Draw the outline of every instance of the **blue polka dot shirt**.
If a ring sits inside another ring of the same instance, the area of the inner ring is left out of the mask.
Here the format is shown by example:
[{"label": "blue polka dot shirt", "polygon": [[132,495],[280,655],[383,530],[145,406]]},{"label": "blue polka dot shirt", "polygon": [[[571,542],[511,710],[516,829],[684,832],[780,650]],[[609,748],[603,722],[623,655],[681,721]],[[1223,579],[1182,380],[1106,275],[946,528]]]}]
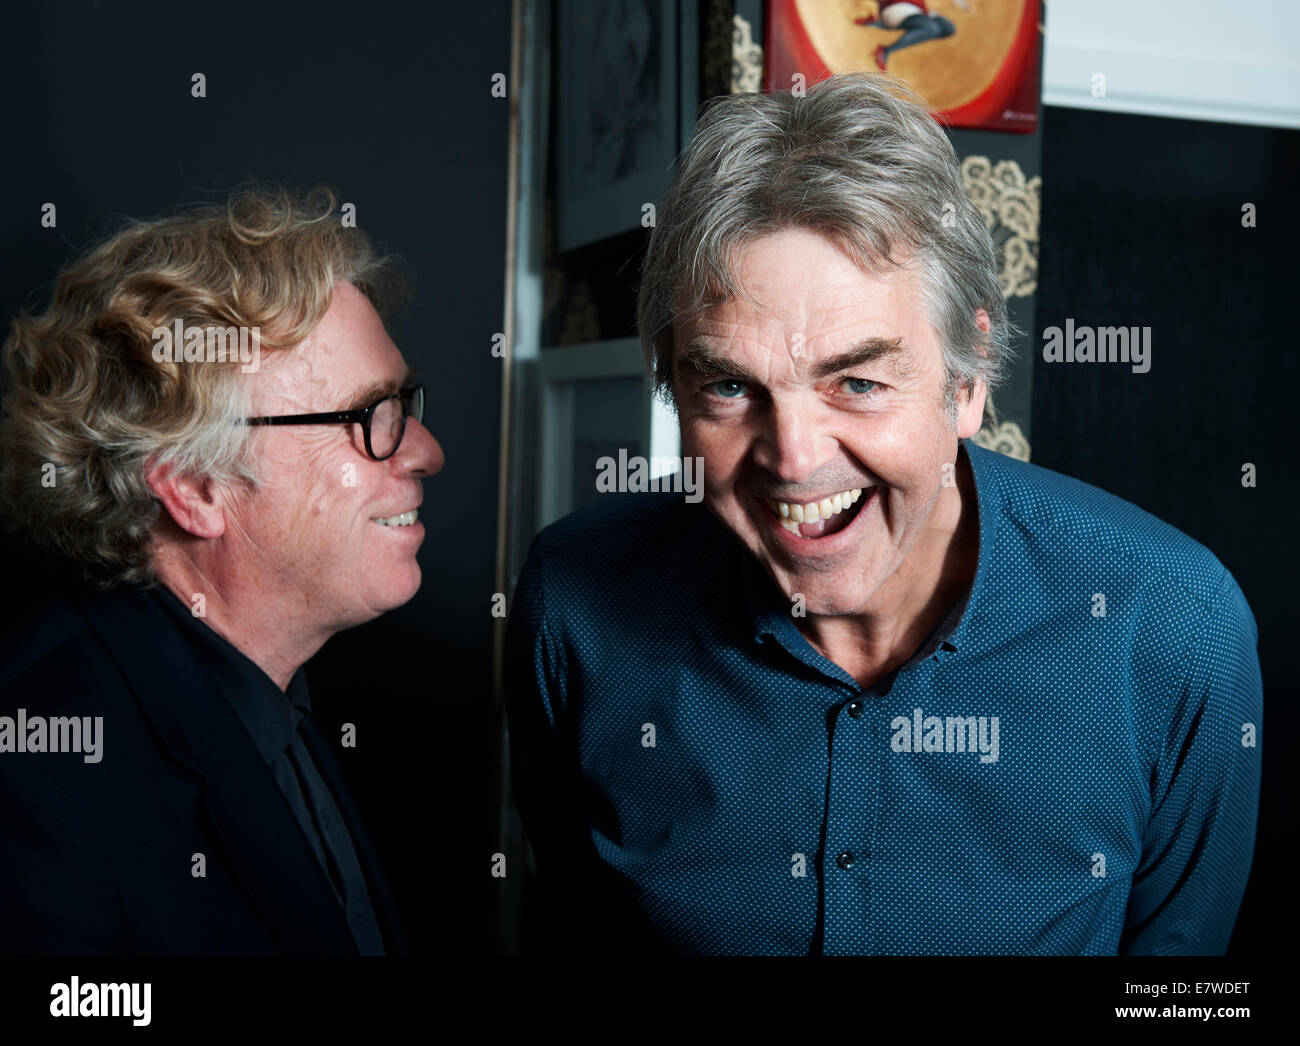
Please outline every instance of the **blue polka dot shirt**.
[{"label": "blue polka dot shirt", "polygon": [[670,493],[608,495],[538,534],[513,596],[506,647],[506,693],[514,796],[538,863],[532,904],[551,946],[590,953],[805,954],[1215,954],[1227,946],[1251,864],[1258,802],[1262,692],[1253,616],[1234,578],[1205,547],[1133,505],[1077,480],[963,442],[979,496],[979,560],[972,587],[905,665],[865,689],[801,636],[786,599],[740,542],[703,507]]}]

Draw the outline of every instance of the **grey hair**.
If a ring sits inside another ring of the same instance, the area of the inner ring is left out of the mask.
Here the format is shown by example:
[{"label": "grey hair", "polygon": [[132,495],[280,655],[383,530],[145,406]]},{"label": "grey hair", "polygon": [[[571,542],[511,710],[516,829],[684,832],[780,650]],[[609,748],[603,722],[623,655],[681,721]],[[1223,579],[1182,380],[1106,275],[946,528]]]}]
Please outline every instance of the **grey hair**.
[{"label": "grey hair", "polygon": [[[660,208],[643,267],[637,311],[643,353],[657,393],[670,401],[673,371],[673,322],[743,293],[733,271],[740,249],[760,236],[800,227],[827,236],[868,272],[916,260],[927,315],[939,336],[945,367],[945,408],[955,420],[957,388],[982,378],[990,390],[1005,379],[1014,331],[998,281],[992,241],[984,219],[966,194],[955,149],[918,94],[897,79],[846,72],[815,84],[805,93],[738,94],[714,99],[703,113],[693,141],[679,159],[673,184]],[[986,335],[974,320],[977,308],[986,310],[991,328]],[[984,422],[997,422],[991,395],[986,400]]]}]

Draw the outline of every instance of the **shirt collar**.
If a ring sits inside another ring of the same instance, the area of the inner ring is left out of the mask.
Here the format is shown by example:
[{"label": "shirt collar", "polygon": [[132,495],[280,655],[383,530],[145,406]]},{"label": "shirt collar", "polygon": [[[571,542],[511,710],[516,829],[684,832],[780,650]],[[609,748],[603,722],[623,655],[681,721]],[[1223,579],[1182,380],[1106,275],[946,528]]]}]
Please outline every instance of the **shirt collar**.
[{"label": "shirt collar", "polygon": [[995,568],[999,529],[1004,512],[1001,463],[1004,458],[1000,453],[986,449],[966,438],[959,442],[966,452],[971,465],[978,509],[979,547],[975,576],[965,600],[959,603],[960,613],[945,640],[956,650],[970,653],[979,635],[977,620],[983,606],[982,597],[989,587],[989,578]]},{"label": "shirt collar", "polygon": [[159,584],[148,591],[164,608],[186,641],[211,668],[219,682],[224,695],[235,710],[268,765],[274,761],[290,743],[301,722],[311,711],[309,692],[304,671],[299,667],[285,692],[251,659],[197,616],[165,585]]},{"label": "shirt collar", "polygon": [[[974,580],[964,596],[958,600],[900,671],[942,650],[959,651],[970,642],[973,610],[986,583],[996,542],[999,513],[1000,490],[991,452],[966,439],[960,439],[959,454],[964,452],[970,462],[976,494],[979,531],[979,550]],[[755,639],[760,642],[771,636],[801,661],[825,672],[828,662],[816,652],[793,623],[791,607],[752,554],[741,546],[743,592]],[[841,668],[837,674],[849,679]]]}]

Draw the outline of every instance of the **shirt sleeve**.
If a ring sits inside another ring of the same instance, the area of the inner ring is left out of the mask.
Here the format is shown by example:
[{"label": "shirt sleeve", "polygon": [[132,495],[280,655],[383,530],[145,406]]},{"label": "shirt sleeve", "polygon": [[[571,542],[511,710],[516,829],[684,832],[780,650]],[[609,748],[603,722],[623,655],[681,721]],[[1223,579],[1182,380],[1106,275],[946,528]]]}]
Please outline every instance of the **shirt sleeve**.
[{"label": "shirt sleeve", "polygon": [[[589,806],[596,801],[582,774],[575,718],[576,685],[561,632],[548,612],[548,604],[559,601],[546,584],[547,566],[536,539],[517,584],[509,614],[504,660],[504,700],[508,724],[512,794],[537,862],[537,878],[525,887],[524,903],[534,952],[556,955],[625,955],[660,949],[623,879],[599,857],[593,839]],[[581,607],[568,607],[572,614],[581,615]]]},{"label": "shirt sleeve", "polygon": [[1259,756],[1262,725],[1262,682],[1256,649],[1257,625],[1238,584],[1225,569],[1223,582],[1194,643],[1188,675],[1173,701],[1153,775],[1151,814],[1143,842],[1143,855],[1132,883],[1120,952],[1129,955],[1221,955],[1227,947],[1246,885],[1253,856],[1261,775]]},{"label": "shirt sleeve", "polygon": [[504,699],[507,715],[511,768],[511,785],[515,803],[540,866],[547,865],[555,854],[563,855],[564,822],[572,816],[557,799],[571,802],[563,752],[562,728],[565,724],[566,673],[564,659],[547,625],[542,576],[543,568],[535,543],[518,581],[509,613],[504,658]]},{"label": "shirt sleeve", "polygon": [[567,670],[564,654],[547,620],[542,558],[535,541],[518,581],[509,612],[504,659],[504,695],[509,739],[511,788],[517,810],[536,859],[537,876],[526,881],[524,898],[536,951],[561,951],[561,941],[574,943],[575,923],[579,915],[575,880],[581,872],[579,856],[590,843],[584,839],[581,800],[575,750],[566,716]]}]

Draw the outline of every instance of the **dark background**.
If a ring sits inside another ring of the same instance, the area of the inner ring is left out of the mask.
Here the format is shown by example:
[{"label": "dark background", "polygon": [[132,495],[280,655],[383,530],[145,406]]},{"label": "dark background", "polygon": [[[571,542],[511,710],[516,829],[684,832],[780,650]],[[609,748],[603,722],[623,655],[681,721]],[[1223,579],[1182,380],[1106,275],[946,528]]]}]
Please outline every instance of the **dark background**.
[{"label": "dark background", "polygon": [[[357,207],[357,225],[404,260],[415,291],[411,304],[389,321],[390,335],[427,383],[426,425],[443,446],[447,465],[425,485],[422,589],[411,603],[367,626],[337,635],[308,666],[314,717],[325,736],[337,742],[341,722],[357,723],[357,749],[335,750],[387,873],[413,955],[485,939],[486,867],[481,850],[490,826],[491,765],[490,718],[493,565],[497,502],[501,361],[491,356],[491,336],[502,329],[509,100],[491,97],[491,76],[510,72],[510,8],[507,0],[466,4],[129,4],[102,2],[5,5],[0,16],[0,91],[9,135],[0,175],[0,302],[6,326],[21,307],[42,310],[58,268],[123,217],[149,218],[178,203],[219,202],[248,178],[306,189],[324,182]],[[0,563],[9,613],[38,597],[44,579],[9,545]],[[461,869],[452,904],[435,893],[430,877],[445,879],[448,864]],[[40,207],[56,203],[58,228],[41,228]],[[190,97],[192,73],[207,75],[207,98]],[[473,882],[479,906],[465,904]]]},{"label": "dark background", "polygon": [[[492,828],[491,635],[501,362],[489,354],[491,335],[502,328],[508,105],[489,94],[491,75],[509,72],[509,4],[501,1],[466,5],[315,4],[283,10],[269,5],[175,6],[158,3],[7,5],[0,10],[0,97],[11,134],[0,174],[0,305],[6,321],[22,307],[41,308],[58,267],[124,216],[149,217],[177,203],[220,200],[247,178],[335,187],[370,235],[407,259],[415,300],[389,323],[394,340],[427,380],[429,428],[445,449],[447,465],[425,488],[424,586],[414,602],[371,625],[335,637],[309,665],[316,719],[329,737],[345,719],[358,724],[359,748],[340,753],[343,770],[379,849],[413,952],[487,947],[488,880],[482,856]],[[1254,870],[1230,950],[1237,954],[1268,954],[1296,928],[1286,858],[1296,816],[1286,769],[1294,765],[1297,687],[1287,665],[1294,567],[1289,545],[1297,507],[1283,424],[1297,379],[1297,339],[1289,319],[1300,225],[1292,188],[1300,160],[1298,132],[1048,107],[1042,113],[1043,220],[1035,338],[1070,315],[1078,324],[1151,326],[1151,373],[1111,365],[1033,365],[1032,460],[1130,499],[1208,546],[1236,576],[1258,621],[1266,708],[1260,748],[1264,777]],[[0,560],[6,613],[20,613],[43,585],[25,557],[6,547]],[[39,207],[57,204],[59,228],[42,229]],[[189,96],[194,71],[207,74],[208,98]],[[1258,487],[1241,488],[1241,464],[1257,465]],[[1257,228],[1240,226],[1244,202],[1257,205]],[[635,282],[634,268],[615,269],[624,297]]]},{"label": "dark background", "polygon": [[[1295,829],[1294,790],[1298,689],[1293,668],[1296,499],[1288,426],[1294,422],[1298,343],[1293,317],[1300,212],[1295,199],[1295,173],[1300,167],[1300,131],[1050,107],[1045,111],[1038,331],[1073,317],[1077,326],[1151,326],[1151,371],[1138,375],[1122,364],[1044,363],[1039,339],[1033,379],[1033,463],[1085,480],[1138,505],[1207,546],[1236,578],[1257,620],[1265,721],[1258,734],[1263,777],[1255,859],[1229,955],[1267,955],[1293,940],[1296,923],[1289,859]],[[1242,228],[1242,204],[1256,204],[1256,228]],[[1242,488],[1242,464],[1257,466],[1256,488]]]}]

